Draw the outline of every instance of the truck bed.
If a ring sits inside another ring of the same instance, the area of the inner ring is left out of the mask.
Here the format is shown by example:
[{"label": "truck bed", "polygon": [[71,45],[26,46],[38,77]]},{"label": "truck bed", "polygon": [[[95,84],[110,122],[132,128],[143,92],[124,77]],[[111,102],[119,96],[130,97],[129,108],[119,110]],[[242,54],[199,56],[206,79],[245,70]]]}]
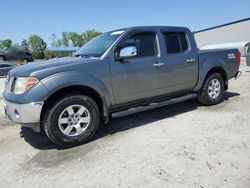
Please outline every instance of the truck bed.
[{"label": "truck bed", "polygon": [[241,56],[240,55],[238,49],[211,49],[207,50],[198,50],[199,62],[201,67],[203,67],[202,65],[211,63],[216,60],[217,61],[219,60],[224,68],[227,74],[228,79],[232,78],[237,74],[240,63],[240,60],[237,58]]}]

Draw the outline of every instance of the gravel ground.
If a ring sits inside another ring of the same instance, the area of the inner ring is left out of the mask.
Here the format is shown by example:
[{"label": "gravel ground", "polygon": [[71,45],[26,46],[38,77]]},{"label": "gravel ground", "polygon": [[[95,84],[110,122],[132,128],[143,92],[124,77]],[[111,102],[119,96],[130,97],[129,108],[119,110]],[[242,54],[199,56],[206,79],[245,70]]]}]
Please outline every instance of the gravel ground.
[{"label": "gravel ground", "polygon": [[1,78],[0,76],[0,99],[2,99],[2,91],[4,91],[5,83],[5,78]]},{"label": "gravel ground", "polygon": [[114,120],[108,125],[102,126],[92,141],[87,144],[74,148],[62,150],[54,145],[42,134],[37,134],[27,128],[23,128],[5,119],[2,110],[3,103],[0,99],[0,168],[0,187],[120,187],[165,187],[176,188],[191,187],[204,188],[208,187],[245,188],[250,188],[250,99],[250,67],[242,65],[243,75],[239,80],[231,80],[229,89],[222,104],[211,107],[201,106],[194,100],[161,108]]}]

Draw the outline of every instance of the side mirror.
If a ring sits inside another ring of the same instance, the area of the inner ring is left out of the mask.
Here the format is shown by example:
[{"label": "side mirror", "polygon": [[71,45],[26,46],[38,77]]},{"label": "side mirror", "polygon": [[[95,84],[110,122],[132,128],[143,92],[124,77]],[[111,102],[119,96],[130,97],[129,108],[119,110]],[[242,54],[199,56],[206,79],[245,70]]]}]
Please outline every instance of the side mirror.
[{"label": "side mirror", "polygon": [[128,46],[130,47],[125,47],[120,50],[119,58],[121,59],[133,57],[137,55],[137,51],[136,47],[132,46]]}]

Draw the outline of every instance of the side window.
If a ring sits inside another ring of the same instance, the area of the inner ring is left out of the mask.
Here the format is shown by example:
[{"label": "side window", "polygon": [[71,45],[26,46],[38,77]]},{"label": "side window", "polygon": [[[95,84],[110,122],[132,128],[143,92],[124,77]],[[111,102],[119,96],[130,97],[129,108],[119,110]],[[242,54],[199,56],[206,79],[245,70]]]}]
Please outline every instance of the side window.
[{"label": "side window", "polygon": [[167,51],[170,54],[176,53],[180,53],[181,52],[181,48],[179,40],[178,33],[164,33],[165,40]]},{"label": "side window", "polygon": [[181,53],[187,50],[188,48],[188,43],[186,38],[186,34],[185,33],[171,32],[167,32],[169,33],[164,33],[165,42],[168,54]]},{"label": "side window", "polygon": [[155,33],[139,33],[134,35],[125,41],[123,46],[125,47],[130,46],[135,46],[137,49],[137,56],[135,57],[142,57],[151,56],[155,56],[157,52],[156,51],[156,37]]},{"label": "side window", "polygon": [[188,45],[186,37],[186,34],[184,33],[179,33],[179,37],[181,45],[182,52],[186,51],[188,49]]}]

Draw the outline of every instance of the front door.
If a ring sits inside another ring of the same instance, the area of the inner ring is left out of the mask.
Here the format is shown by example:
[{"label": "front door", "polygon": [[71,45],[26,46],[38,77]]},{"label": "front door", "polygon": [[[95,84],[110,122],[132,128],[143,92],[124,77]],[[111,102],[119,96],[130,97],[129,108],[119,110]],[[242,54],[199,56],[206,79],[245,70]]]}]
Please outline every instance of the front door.
[{"label": "front door", "polygon": [[164,95],[166,92],[166,80],[165,67],[161,60],[159,53],[158,45],[158,41],[156,33],[152,32],[142,32],[140,33],[136,33],[130,37],[123,41],[122,47],[134,46],[137,50],[137,55],[134,57],[128,58],[118,62],[113,62],[110,67],[113,90],[116,102],[117,105],[157,96]]}]

